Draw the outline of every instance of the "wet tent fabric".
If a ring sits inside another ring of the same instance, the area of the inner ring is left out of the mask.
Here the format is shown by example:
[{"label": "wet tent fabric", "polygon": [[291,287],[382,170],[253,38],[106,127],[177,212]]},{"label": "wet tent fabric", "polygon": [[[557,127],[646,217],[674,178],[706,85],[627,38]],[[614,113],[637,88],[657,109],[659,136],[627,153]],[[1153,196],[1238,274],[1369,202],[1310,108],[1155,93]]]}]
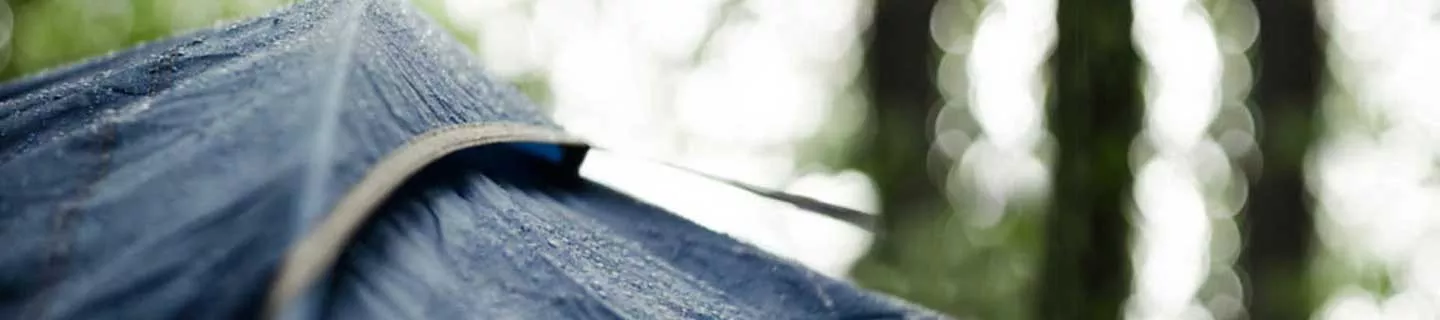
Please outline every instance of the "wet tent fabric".
[{"label": "wet tent fabric", "polygon": [[340,318],[456,318],[480,314],[542,319],[592,318],[665,319],[887,319],[925,317],[926,313],[825,277],[698,226],[683,219],[594,184],[557,177],[555,164],[534,159],[505,146],[472,149],[443,160],[410,182],[356,240],[336,270],[325,313]]},{"label": "wet tent fabric", "polygon": [[[341,245],[327,249],[335,256],[298,296],[285,296],[281,316],[296,318],[927,318],[935,314],[815,273],[575,176],[577,143],[513,90],[490,80],[462,47],[400,0],[316,1],[299,4],[263,17],[148,44],[0,86],[0,245],[0,318],[252,318],[262,316],[282,268],[297,261],[286,255],[339,217],[360,212],[363,218]],[[373,208],[353,205],[358,190],[369,190]]]}]

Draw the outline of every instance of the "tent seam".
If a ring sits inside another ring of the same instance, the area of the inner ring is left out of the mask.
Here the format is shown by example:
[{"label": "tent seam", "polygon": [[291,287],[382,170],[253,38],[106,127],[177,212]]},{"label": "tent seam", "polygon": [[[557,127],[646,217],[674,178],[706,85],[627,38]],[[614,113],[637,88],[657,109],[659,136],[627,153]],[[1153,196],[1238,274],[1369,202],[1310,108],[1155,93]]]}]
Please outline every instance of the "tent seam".
[{"label": "tent seam", "polygon": [[21,318],[43,318],[52,303],[52,298],[58,290],[57,284],[63,279],[68,272],[72,241],[69,239],[73,234],[75,216],[80,214],[84,205],[94,193],[95,186],[109,174],[112,158],[112,152],[118,141],[118,125],[106,119],[98,129],[102,134],[99,143],[99,161],[93,173],[69,200],[60,204],[55,216],[47,247],[48,256],[45,263],[42,290],[38,298],[29,305],[24,313],[30,315]]}]

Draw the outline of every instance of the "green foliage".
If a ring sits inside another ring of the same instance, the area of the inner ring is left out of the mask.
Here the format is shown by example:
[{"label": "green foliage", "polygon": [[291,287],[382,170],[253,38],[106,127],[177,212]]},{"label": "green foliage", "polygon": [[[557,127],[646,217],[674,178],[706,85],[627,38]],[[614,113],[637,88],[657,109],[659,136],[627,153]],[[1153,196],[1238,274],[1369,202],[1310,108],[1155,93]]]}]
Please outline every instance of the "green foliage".
[{"label": "green foliage", "polygon": [[[0,50],[0,80],[7,80],[130,47],[138,44],[193,30],[260,15],[280,7],[299,2],[295,0],[107,0],[101,1],[79,0],[23,1],[11,0],[7,3],[13,14],[12,36],[7,48],[9,59]],[[474,37],[443,14],[443,2],[439,0],[416,0],[416,5],[429,14],[464,43],[473,47]]]},{"label": "green foliage", "polygon": [[290,0],[230,0],[208,1],[158,0],[104,1],[69,0],[47,1],[10,1],[9,5],[14,15],[12,39],[9,45],[10,59],[0,66],[0,79],[10,79],[121,49],[188,30],[259,14],[294,1]]},{"label": "green foliage", "polygon": [[1038,277],[1042,244],[1040,234],[1044,208],[1040,199],[1023,199],[1007,210],[1005,219],[985,229],[973,226],[966,221],[969,217],[963,211],[937,216],[900,227],[907,233],[894,235],[892,241],[905,244],[884,254],[896,257],[888,260],[873,256],[861,261],[853,270],[853,277],[863,286],[895,295],[956,317],[986,319],[1027,319],[1033,316],[1035,281]]}]

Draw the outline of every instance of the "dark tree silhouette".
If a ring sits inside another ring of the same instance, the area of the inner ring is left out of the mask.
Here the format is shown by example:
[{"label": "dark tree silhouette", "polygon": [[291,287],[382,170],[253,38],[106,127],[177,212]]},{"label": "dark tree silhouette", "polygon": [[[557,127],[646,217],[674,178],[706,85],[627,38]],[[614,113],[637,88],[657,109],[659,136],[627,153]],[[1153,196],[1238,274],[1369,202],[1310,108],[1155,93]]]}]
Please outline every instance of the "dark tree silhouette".
[{"label": "dark tree silhouette", "polygon": [[1257,180],[1252,184],[1242,223],[1246,246],[1240,257],[1240,265],[1248,276],[1248,310],[1252,319],[1308,319],[1311,305],[1305,271],[1310,257],[1314,218],[1307,208],[1309,200],[1304,181],[1303,163],[1314,132],[1312,118],[1319,102],[1324,60],[1313,0],[1254,0],[1261,26],[1257,45],[1254,53],[1258,74],[1252,96],[1259,124],[1258,137],[1263,167]]},{"label": "dark tree silhouette", "polygon": [[1130,38],[1132,15],[1129,0],[1060,0],[1057,9],[1058,39],[1050,64],[1053,77],[1048,112],[1049,126],[1058,143],[1058,157],[1055,161],[1051,210],[1046,225],[1046,250],[1042,278],[1037,291],[1040,295],[1039,316],[1045,319],[1119,319],[1130,288],[1130,268],[1128,248],[1130,230],[1127,217],[1131,180],[1127,159],[1130,143],[1139,128],[1141,108],[1137,83],[1137,57]]},{"label": "dark tree silhouette", "polygon": [[[864,82],[870,94],[872,105],[869,115],[869,131],[850,158],[850,164],[872,176],[879,192],[881,218],[874,243],[869,252],[856,266],[854,273],[860,283],[869,287],[893,293],[944,312],[953,305],[931,291],[945,274],[943,242],[938,226],[949,213],[941,193],[927,172],[926,157],[932,140],[930,116],[941,98],[934,82],[935,61],[939,50],[930,37],[929,23],[935,0],[876,0],[864,58]],[[894,289],[903,286],[906,290]]]},{"label": "dark tree silhouette", "polygon": [[886,214],[884,221],[891,222],[928,211],[917,207],[924,203],[932,203],[939,199],[939,193],[931,182],[925,167],[925,156],[932,139],[928,123],[932,108],[938,104],[939,94],[933,80],[936,56],[938,49],[929,36],[929,21],[935,0],[879,0],[876,4],[873,20],[867,35],[869,40],[864,60],[865,80],[871,94],[873,129],[874,134],[860,152],[862,169],[871,172],[879,181],[881,193],[881,211]]}]

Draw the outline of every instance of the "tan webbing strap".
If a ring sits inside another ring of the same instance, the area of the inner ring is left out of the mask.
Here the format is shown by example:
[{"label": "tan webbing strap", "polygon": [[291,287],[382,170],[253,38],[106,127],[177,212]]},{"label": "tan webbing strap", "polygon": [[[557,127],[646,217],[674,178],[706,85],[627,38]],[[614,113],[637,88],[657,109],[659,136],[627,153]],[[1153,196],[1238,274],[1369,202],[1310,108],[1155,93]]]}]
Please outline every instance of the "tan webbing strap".
[{"label": "tan webbing strap", "polygon": [[574,146],[584,146],[584,141],[549,128],[515,124],[480,124],[448,127],[421,135],[390,153],[373,167],[363,178],[344,195],[327,216],[286,253],[267,295],[264,318],[275,319],[312,284],[332,268],[341,253],[354,235],[389,196],[409,178],[429,164],[460,149],[498,143],[521,142],[549,143]]},{"label": "tan webbing strap", "polygon": [[[499,143],[524,142],[557,144],[562,146],[589,147],[584,141],[553,129],[519,124],[478,124],[449,127],[424,134],[391,152],[368,172],[361,181],[350,189],[323,220],[289,250],[283,259],[266,297],[264,319],[275,319],[282,315],[286,308],[329,271],[354,236],[375,211],[407,180],[426,166],[443,157],[461,149]],[[654,160],[645,160],[726,184],[759,196],[790,204],[801,209],[821,214],[850,224],[873,233],[877,219],[875,215],[830,204],[810,198],[767,189]]]}]

